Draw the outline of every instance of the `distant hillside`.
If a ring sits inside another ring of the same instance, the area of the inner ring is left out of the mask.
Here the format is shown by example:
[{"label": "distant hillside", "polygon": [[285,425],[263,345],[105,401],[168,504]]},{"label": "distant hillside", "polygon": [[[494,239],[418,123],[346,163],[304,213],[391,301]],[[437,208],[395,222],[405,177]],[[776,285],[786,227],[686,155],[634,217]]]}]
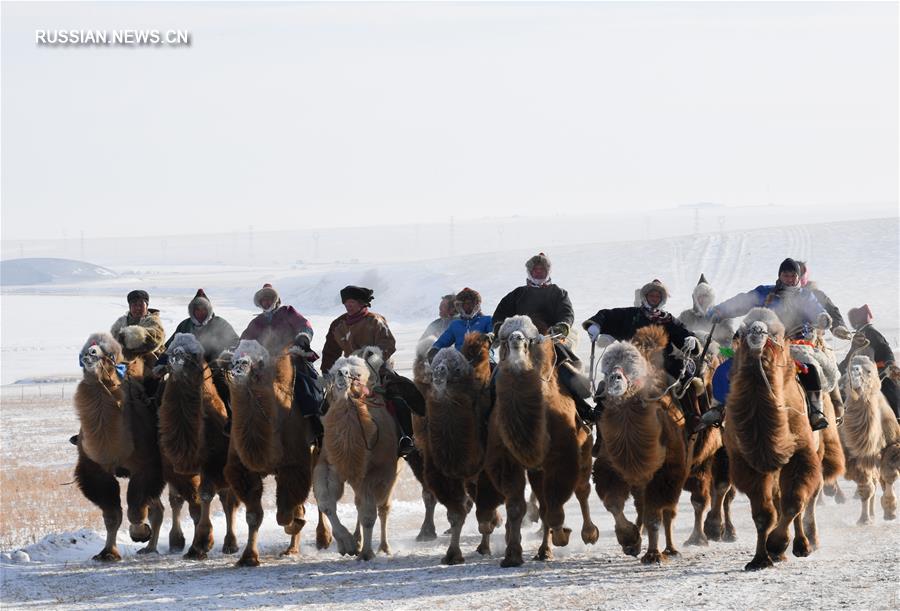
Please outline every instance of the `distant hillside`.
[{"label": "distant hillside", "polygon": [[58,284],[80,282],[117,277],[116,273],[109,269],[83,261],[57,258],[23,258],[0,261],[0,282],[3,286],[44,284],[51,283]]}]

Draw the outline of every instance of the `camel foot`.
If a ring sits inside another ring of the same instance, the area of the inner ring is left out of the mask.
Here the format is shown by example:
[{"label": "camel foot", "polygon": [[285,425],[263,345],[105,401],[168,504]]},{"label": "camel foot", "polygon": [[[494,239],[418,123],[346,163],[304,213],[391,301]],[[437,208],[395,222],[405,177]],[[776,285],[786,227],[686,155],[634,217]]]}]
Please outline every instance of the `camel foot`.
[{"label": "camel foot", "polygon": [[158,551],[156,546],[151,546],[149,545],[145,547],[140,549],[136,553],[140,555],[157,554],[158,556]]},{"label": "camel foot", "polygon": [[727,542],[733,542],[737,541],[736,531],[733,526],[726,527],[722,536],[722,541]]},{"label": "camel foot", "polygon": [[551,539],[554,546],[563,547],[568,545],[572,529],[565,527],[558,529],[555,528],[551,530]]},{"label": "camel foot", "polygon": [[182,556],[186,559],[193,560],[206,560],[208,556],[206,551],[193,546]]},{"label": "camel foot", "polygon": [[258,567],[260,564],[259,558],[257,553],[253,552],[245,552],[237,562],[235,566],[244,567]]},{"label": "camel foot", "polygon": [[784,553],[776,554],[772,554],[770,553],[769,555],[771,559],[774,563],[777,563],[782,562],[786,560],[786,557]]},{"label": "camel foot", "polygon": [[341,555],[358,555],[360,548],[359,544],[351,535],[337,535],[335,537],[338,543],[338,550]]},{"label": "camel foot", "polygon": [[533,558],[533,560],[540,561],[548,561],[553,559],[553,554],[551,549],[548,545],[546,547],[542,545],[539,549],[537,553]]},{"label": "camel foot", "polygon": [[146,542],[150,540],[152,532],[151,528],[148,524],[143,523],[139,524],[131,524],[129,528],[129,534],[133,542]]},{"label": "camel foot", "polygon": [[641,546],[641,538],[640,529],[635,525],[629,523],[627,527],[621,529],[617,526],[615,529],[617,540],[627,555],[636,556],[639,554]]},{"label": "camel foot", "polygon": [[116,548],[105,548],[91,558],[96,561],[105,562],[110,562],[117,561],[121,560],[121,556]]},{"label": "camel foot", "polygon": [[685,546],[709,546],[709,540],[705,534],[698,531],[694,531],[688,539],[684,543]]},{"label": "camel foot", "polygon": [[186,543],[183,533],[169,533],[169,551],[172,553],[182,552],[184,550]]},{"label": "camel foot", "polygon": [[319,550],[323,550],[328,548],[331,544],[333,540],[332,531],[325,529],[317,529],[316,534],[316,548]]},{"label": "camel foot", "polygon": [[593,524],[582,528],[581,535],[582,539],[585,544],[595,544],[599,539],[599,529]]},{"label": "camel foot", "polygon": [[460,549],[456,548],[457,549],[448,549],[445,555],[441,560],[441,563],[447,565],[454,565],[463,564],[465,561]]},{"label": "camel foot", "polygon": [[857,525],[864,526],[872,524],[873,521],[871,517],[862,517],[857,521]]},{"label": "camel foot", "polygon": [[715,541],[719,541],[723,539],[723,526],[721,520],[715,520],[707,519],[704,523],[703,531],[708,540]]},{"label": "camel foot", "polygon": [[886,511],[884,514],[884,520],[887,521],[892,521],[896,519],[896,512],[893,511],[889,512]]},{"label": "camel foot", "polygon": [[645,565],[655,564],[660,565],[666,558],[658,550],[650,551],[648,550],[645,554],[641,559],[640,562]]},{"label": "camel foot", "polygon": [[508,555],[501,561],[500,566],[503,568],[508,568],[521,566],[524,562],[521,553],[517,555]]},{"label": "camel foot", "polygon": [[489,543],[481,542],[476,549],[477,553],[483,556],[491,556],[491,549]]},{"label": "camel foot", "polygon": [[240,550],[239,549],[235,535],[226,535],[222,548],[222,554],[233,554]]},{"label": "camel foot", "polygon": [[423,524],[420,531],[416,537],[416,542],[424,542],[436,540],[437,536],[434,524],[429,525]]},{"label": "camel foot", "polygon": [[391,549],[388,543],[386,542],[381,542],[379,546],[378,551],[383,553],[387,555],[391,555]]},{"label": "camel foot", "polygon": [[676,549],[671,547],[666,547],[662,552],[664,559],[674,558],[680,556],[680,552]]},{"label": "camel foot", "polygon": [[841,487],[836,487],[836,492],[834,497],[836,504],[845,504],[847,501],[846,497],[840,488]]},{"label": "camel foot", "polygon": [[771,559],[767,554],[762,556],[755,556],[744,568],[745,571],[754,571],[772,567],[774,565]]},{"label": "camel foot", "polygon": [[445,536],[451,535],[453,530],[452,527],[448,527],[442,534]]},{"label": "camel foot", "polygon": [[284,557],[297,556],[301,553],[298,546],[290,546],[280,553],[280,556]]},{"label": "camel foot", "polygon": [[777,562],[777,558],[784,555],[789,543],[787,536],[774,531],[768,535],[766,542],[766,550],[771,557]]},{"label": "camel foot", "polygon": [[792,552],[795,557],[807,557],[812,553],[813,549],[809,542],[806,538],[795,538],[792,547]]},{"label": "camel foot", "polygon": [[357,557],[357,561],[364,561],[368,562],[375,558],[375,553],[370,549],[368,550],[364,550],[359,553]]},{"label": "camel foot", "polygon": [[304,519],[294,518],[293,521],[283,526],[284,532],[289,535],[295,535],[300,533],[306,522]]}]

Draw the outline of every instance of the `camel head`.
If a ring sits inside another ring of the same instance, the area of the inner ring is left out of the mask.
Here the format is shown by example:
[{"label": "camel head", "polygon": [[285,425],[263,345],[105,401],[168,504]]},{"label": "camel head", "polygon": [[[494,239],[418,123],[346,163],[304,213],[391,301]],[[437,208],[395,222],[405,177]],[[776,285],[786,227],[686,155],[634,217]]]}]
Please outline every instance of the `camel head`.
[{"label": "camel head", "polygon": [[853,356],[847,370],[847,374],[852,395],[860,396],[866,396],[876,391],[880,391],[880,378],[875,363],[867,356],[858,356]]},{"label": "camel head", "polygon": [[741,325],[740,332],[742,345],[746,345],[751,355],[757,358],[762,357],[765,347],[775,345],[782,345],[784,338],[785,328],[776,314],[767,308],[753,308],[745,317]]},{"label": "camel head", "polygon": [[232,355],[228,373],[231,379],[238,385],[244,385],[252,381],[258,381],[270,363],[270,354],[257,340],[241,340]]},{"label": "camel head", "polygon": [[358,399],[366,397],[370,392],[368,384],[371,374],[370,364],[359,356],[351,355],[352,356],[339,358],[329,371],[331,382],[330,394],[351,399]]},{"label": "camel head", "polygon": [[202,372],[204,360],[204,351],[203,347],[194,335],[189,333],[176,333],[172,342],[167,349],[169,371],[177,377],[191,373]]},{"label": "camel head", "polygon": [[86,376],[90,375],[99,378],[110,378],[115,376],[116,364],[122,361],[123,357],[121,345],[108,333],[93,333],[89,337],[79,354],[80,361]]},{"label": "camel head", "polygon": [[628,342],[619,341],[612,344],[605,351],[600,363],[606,384],[606,396],[613,398],[629,398],[645,387],[647,379],[650,374],[647,361],[638,348]]},{"label": "camel head", "polygon": [[438,395],[443,395],[448,385],[466,381],[471,377],[472,367],[463,354],[451,346],[441,349],[435,357],[432,363],[432,386]]},{"label": "camel head", "polygon": [[429,351],[438,337],[432,334],[421,339],[416,346],[416,352],[413,365],[413,376],[414,382],[418,385],[427,386],[431,384],[432,369],[427,357]]},{"label": "camel head", "polygon": [[487,335],[476,331],[466,333],[463,345],[460,351],[466,359],[472,366],[489,361],[492,336]]},{"label": "camel head", "polygon": [[518,370],[528,370],[533,368],[532,357],[532,352],[537,352],[542,344],[544,339],[532,321],[528,316],[518,315],[506,319],[501,326],[499,333],[500,351],[500,362]]}]

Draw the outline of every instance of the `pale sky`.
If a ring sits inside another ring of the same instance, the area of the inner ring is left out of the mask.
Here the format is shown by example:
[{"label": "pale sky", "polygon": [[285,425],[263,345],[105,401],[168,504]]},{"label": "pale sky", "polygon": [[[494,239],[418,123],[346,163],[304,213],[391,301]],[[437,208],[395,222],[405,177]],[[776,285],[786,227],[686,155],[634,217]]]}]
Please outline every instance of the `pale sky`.
[{"label": "pale sky", "polygon": [[[731,205],[896,203],[898,199],[898,6],[897,2],[464,4],[30,3],[2,3],[2,239],[196,233],[395,223],[510,215],[581,214],[612,208],[648,210],[704,201]],[[190,30],[193,43],[189,48],[48,48],[35,45],[35,30],[153,28]]]}]

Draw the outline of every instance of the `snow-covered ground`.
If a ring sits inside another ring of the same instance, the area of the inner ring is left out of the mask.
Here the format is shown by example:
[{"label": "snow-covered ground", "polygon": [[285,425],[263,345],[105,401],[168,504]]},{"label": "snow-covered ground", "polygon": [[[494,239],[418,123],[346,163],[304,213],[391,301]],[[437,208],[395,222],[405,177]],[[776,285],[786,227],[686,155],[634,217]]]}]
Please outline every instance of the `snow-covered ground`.
[{"label": "snow-covered ground", "polygon": [[[365,564],[314,549],[306,532],[300,559],[276,556],[287,540],[268,512],[261,533],[262,568],[234,569],[234,559],[215,551],[206,563],[193,563],[168,554],[164,536],[159,557],[138,557],[123,528],[119,537],[125,560],[109,567],[89,561],[102,545],[102,520],[98,511],[90,523],[66,525],[36,544],[0,550],[0,600],[4,607],[39,608],[55,605],[86,608],[251,607],[291,605],[391,607],[603,607],[620,608],[707,607],[805,607],[900,608],[900,528],[895,522],[856,527],[859,506],[846,482],[847,505],[835,505],[831,498],[820,508],[821,548],[808,559],[794,559],[758,575],[740,571],[752,553],[754,534],[747,499],[739,494],[733,506],[739,542],[682,549],[683,555],[660,567],[646,567],[623,555],[614,541],[612,521],[595,496],[590,504],[602,536],[598,545],[586,547],[576,538],[549,563],[529,562],[519,569],[499,569],[504,540],[501,528],[493,536],[494,558],[481,559],[474,551],[478,535],[473,520],[464,529],[465,566],[443,567],[439,563],[447,542],[415,543],[423,509],[410,473],[404,469],[388,529],[393,555]],[[76,354],[89,332],[106,329],[126,309],[124,295],[133,288],[146,288],[169,331],[186,316],[186,303],[203,286],[217,311],[240,332],[253,316],[252,295],[265,281],[273,283],[284,299],[309,317],[318,333],[312,346],[321,348],[328,322],[341,312],[337,291],[346,284],[364,284],[375,289],[374,309],[386,315],[398,340],[397,366],[408,370],[419,333],[434,316],[439,296],[467,285],[481,291],[488,312],[506,292],[523,281],[523,261],[537,250],[529,248],[427,259],[411,257],[387,263],[324,263],[253,267],[207,264],[188,266],[162,265],[157,253],[145,253],[140,262],[117,267],[112,260],[95,260],[119,273],[118,277],[74,285],[4,286],[2,296],[2,383],[79,375]],[[812,276],[843,311],[868,302],[876,314],[876,325],[897,350],[900,341],[898,218],[891,218],[737,230],[668,239],[576,244],[549,248],[555,282],[569,290],[579,322],[600,308],[631,304],[634,289],[654,277],[663,280],[673,293],[667,308],[676,313],[690,305],[690,291],[702,271],[723,298],[773,280],[779,263],[786,255],[811,261]],[[12,464],[51,469],[74,463],[74,452],[65,439],[78,429],[65,387],[49,386],[43,400],[30,402],[4,387],[0,423],[0,455],[5,469]],[[679,543],[688,537],[692,511],[685,495],[675,527]],[[574,501],[567,505],[568,524],[577,531],[581,521]],[[538,539],[532,531],[525,543],[526,553],[537,551]],[[237,535],[242,545],[247,529],[241,512]],[[214,520],[219,538],[225,527],[220,514]],[[845,352],[849,342],[834,341],[838,354]],[[353,515],[350,502],[341,505],[343,515]],[[447,523],[438,509],[439,533]],[[76,499],[79,490],[70,485],[66,492]],[[584,341],[578,349],[586,358],[588,347]]]}]

